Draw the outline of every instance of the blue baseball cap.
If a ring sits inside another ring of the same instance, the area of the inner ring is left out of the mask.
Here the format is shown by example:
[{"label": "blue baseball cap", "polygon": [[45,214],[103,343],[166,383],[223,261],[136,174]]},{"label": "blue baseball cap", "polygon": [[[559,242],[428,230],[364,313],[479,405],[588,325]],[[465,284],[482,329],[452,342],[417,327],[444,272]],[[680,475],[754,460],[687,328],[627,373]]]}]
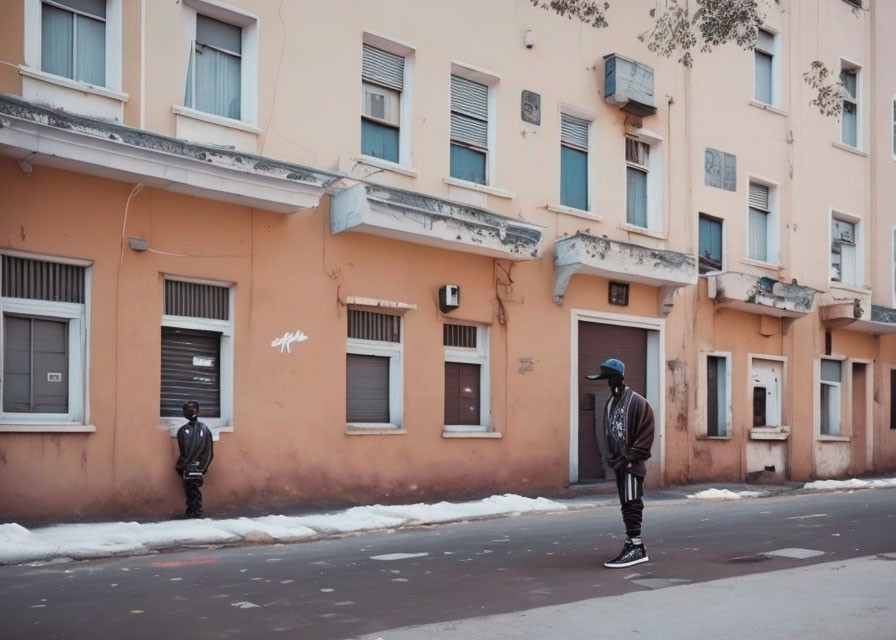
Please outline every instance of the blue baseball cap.
[{"label": "blue baseball cap", "polygon": [[584,377],[590,380],[600,380],[618,377],[624,377],[625,366],[623,362],[617,359],[612,358],[605,361],[601,364],[600,373],[596,374],[589,374]]}]

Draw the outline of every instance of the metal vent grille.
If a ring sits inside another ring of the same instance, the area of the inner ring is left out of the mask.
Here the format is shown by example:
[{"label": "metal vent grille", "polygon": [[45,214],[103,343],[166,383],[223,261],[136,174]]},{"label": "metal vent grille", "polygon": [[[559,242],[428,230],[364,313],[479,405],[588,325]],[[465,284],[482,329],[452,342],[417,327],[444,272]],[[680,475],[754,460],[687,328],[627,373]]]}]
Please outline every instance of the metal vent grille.
[{"label": "metal vent grille", "polygon": [[443,327],[443,344],[448,347],[477,348],[477,328],[474,326],[450,324],[445,324]]},{"label": "metal vent grille", "polygon": [[354,309],[350,309],[348,313],[348,338],[398,343],[400,340],[400,316],[379,313]]},{"label": "metal vent grille", "polygon": [[2,260],[2,296],[59,302],[84,303],[85,297],[85,267],[3,255]]},{"label": "metal vent grille", "polygon": [[164,313],[167,315],[210,319],[229,320],[229,288],[225,287],[172,280],[165,280]]},{"label": "metal vent grille", "polygon": [[451,79],[451,138],[457,140],[483,148],[487,147],[488,141],[488,86],[453,75]]}]

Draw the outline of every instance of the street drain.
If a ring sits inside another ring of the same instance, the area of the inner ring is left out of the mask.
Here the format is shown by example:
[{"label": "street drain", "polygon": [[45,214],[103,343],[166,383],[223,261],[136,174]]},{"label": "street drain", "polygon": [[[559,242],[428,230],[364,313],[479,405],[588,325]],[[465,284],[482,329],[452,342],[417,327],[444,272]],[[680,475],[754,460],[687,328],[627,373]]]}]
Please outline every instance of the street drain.
[{"label": "street drain", "polygon": [[769,560],[772,559],[768,556],[760,554],[755,555],[735,557],[730,559],[729,558],[728,562],[733,563],[755,563]]}]

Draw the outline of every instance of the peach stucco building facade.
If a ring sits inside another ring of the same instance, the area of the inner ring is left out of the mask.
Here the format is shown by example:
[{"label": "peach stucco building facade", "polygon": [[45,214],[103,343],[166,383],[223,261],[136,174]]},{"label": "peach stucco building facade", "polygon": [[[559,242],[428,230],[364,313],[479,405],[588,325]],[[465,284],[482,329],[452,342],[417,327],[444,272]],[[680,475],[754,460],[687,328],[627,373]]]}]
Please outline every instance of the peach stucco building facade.
[{"label": "peach stucco building facade", "polygon": [[[248,506],[431,500],[507,492],[548,494],[607,480],[595,432],[608,391],[583,377],[613,355],[627,361],[627,382],[650,400],[658,420],[647,486],[693,481],[804,480],[896,469],[896,418],[890,398],[896,385],[896,72],[891,67],[896,11],[888,2],[829,0],[771,2],[756,52],[728,46],[698,57],[692,70],[650,53],[636,36],[649,28],[652,0],[613,2],[608,29],[596,30],[519,0],[276,2],[259,1],[23,0],[11,3],[0,29],[0,234],[3,330],[0,424],[0,515],[16,519],[167,515],[182,508],[182,487],[173,470],[178,404],[196,395],[216,436],[214,461],[204,489],[207,513]],[[853,86],[843,120],[820,115],[801,74],[818,58]]]}]

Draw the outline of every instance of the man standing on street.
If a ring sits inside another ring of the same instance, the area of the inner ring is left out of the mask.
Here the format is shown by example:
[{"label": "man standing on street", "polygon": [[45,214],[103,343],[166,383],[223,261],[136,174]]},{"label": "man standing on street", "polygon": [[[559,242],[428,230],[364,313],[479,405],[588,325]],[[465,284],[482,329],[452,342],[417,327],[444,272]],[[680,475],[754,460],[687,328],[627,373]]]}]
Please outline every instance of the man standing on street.
[{"label": "man standing on street", "polygon": [[186,510],[185,517],[190,518],[202,518],[202,496],[200,488],[203,484],[205,474],[213,458],[213,439],[210,429],[202,422],[198,418],[200,408],[198,402],[194,400],[190,400],[183,405],[183,413],[188,422],[177,431],[177,439],[179,450],[179,456],[175,467],[176,471],[183,479],[186,497]]},{"label": "man standing on street", "polygon": [[649,561],[641,536],[641,529],[643,510],[643,484],[646,473],[645,461],[649,458],[655,428],[653,412],[647,400],[624,384],[624,363],[617,359],[608,359],[601,366],[600,373],[585,376],[590,380],[608,380],[611,396],[607,402],[604,417],[604,434],[607,444],[607,461],[615,471],[623,521],[626,529],[626,538],[622,551],[613,559],[603,564],[609,568],[624,568]]}]

